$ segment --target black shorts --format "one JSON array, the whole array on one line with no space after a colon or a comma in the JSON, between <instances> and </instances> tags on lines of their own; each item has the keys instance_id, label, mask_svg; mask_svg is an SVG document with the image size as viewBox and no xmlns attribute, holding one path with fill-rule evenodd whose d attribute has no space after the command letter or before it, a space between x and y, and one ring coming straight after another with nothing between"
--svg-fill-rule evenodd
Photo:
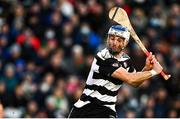
<instances>
[{"instance_id":1,"label":"black shorts","mask_svg":"<svg viewBox=\"0 0 180 119\"><path fill-rule=\"evenodd\" d=\"M69 115L69 118L116 118L116 112L115 112L109 108L104 106L100 106L95 104L90 104L92 103L88 104L80 108L74 107L72 109Z\"/></svg>"}]
</instances>

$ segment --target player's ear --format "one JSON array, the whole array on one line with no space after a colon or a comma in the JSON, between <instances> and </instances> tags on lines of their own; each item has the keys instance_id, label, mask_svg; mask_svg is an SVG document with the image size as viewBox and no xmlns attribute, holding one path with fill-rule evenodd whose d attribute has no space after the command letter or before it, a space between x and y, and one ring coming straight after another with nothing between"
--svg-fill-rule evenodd
<instances>
[{"instance_id":1,"label":"player's ear","mask_svg":"<svg viewBox=\"0 0 180 119\"><path fill-rule=\"evenodd\" d=\"M124 40L124 46L126 47L129 41L128 40Z\"/></svg>"}]
</instances>

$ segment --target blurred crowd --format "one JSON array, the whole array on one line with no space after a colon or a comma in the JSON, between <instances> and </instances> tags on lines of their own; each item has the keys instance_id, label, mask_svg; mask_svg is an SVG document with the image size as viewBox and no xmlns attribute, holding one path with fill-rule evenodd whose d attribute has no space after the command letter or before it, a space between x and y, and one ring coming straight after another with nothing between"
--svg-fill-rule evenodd
<instances>
[{"instance_id":1,"label":"blurred crowd","mask_svg":"<svg viewBox=\"0 0 180 119\"><path fill-rule=\"evenodd\" d=\"M180 117L180 32L180 5L178 0L89 0L1 0L0 3L0 100L4 110L3 117L27 117L31 118L36 117L66 117L74 103L78 100L83 90L88 73L93 59L93 55L99 50L105 47L108 28L113 24L108 18L108 11L114 6L119 6L125 9L129 16L135 30L145 46L150 51L154 53L166 71L172 75L170 79L166 82L161 76L157 76L151 80L146 81L138 88L133 88L127 85L123 85L119 92L117 104L116 108L118 117L124 118L125 117L173 117L175 118ZM145 57L143 53L133 40L130 40L129 45L125 50L130 56L136 69L140 70L144 67Z\"/></svg>"}]
</instances>

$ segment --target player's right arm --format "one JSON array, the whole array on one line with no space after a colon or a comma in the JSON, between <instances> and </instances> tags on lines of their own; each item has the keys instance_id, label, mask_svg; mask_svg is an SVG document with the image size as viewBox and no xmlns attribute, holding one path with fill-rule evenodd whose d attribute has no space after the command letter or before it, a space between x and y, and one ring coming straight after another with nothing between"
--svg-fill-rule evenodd
<instances>
[{"instance_id":1,"label":"player's right arm","mask_svg":"<svg viewBox=\"0 0 180 119\"><path fill-rule=\"evenodd\" d=\"M153 69L149 71L135 72L132 73L127 71L127 70L122 67L119 68L113 72L111 76L115 78L123 81L134 87L137 87L145 81L145 80L149 79L155 75L159 74L162 70L162 68L160 64L158 63L156 59L154 59Z\"/></svg>"}]
</instances>

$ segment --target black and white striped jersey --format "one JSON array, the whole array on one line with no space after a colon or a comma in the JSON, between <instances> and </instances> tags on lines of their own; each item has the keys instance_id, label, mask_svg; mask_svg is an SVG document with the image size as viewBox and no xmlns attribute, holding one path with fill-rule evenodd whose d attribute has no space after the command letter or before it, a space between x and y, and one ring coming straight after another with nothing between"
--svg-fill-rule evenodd
<instances>
[{"instance_id":1,"label":"black and white striped jersey","mask_svg":"<svg viewBox=\"0 0 180 119\"><path fill-rule=\"evenodd\" d=\"M120 67L122 67L129 71L127 72L132 72L135 70L134 69L129 63L130 58L127 54L123 53L122 57L118 58L116 58L111 54L107 48L104 49L96 54L94 59L87 79L85 88L80 98L74 105L75 107L79 108L89 103L94 103L100 105L102 105L108 107L114 111L115 111L115 105L117 98L118 91L124 81L111 77L111 75L114 71Z\"/></svg>"}]
</instances>

